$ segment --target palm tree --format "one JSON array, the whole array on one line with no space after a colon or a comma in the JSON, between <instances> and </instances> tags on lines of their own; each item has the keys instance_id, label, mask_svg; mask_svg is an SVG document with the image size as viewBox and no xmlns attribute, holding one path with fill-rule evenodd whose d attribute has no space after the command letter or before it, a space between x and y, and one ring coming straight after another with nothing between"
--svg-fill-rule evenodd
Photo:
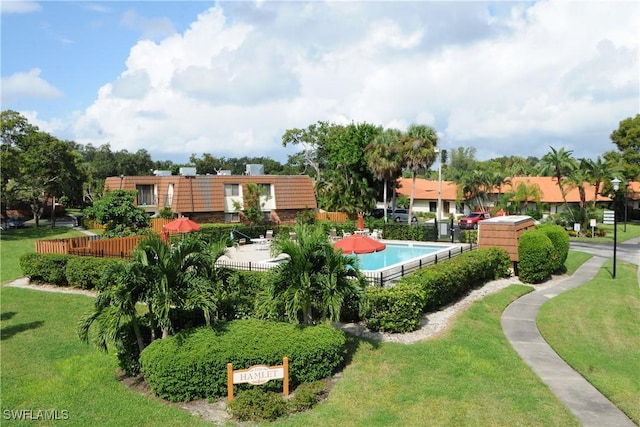
<instances>
[{"instance_id":1,"label":"palm tree","mask_svg":"<svg viewBox=\"0 0 640 427\"><path fill-rule=\"evenodd\" d=\"M513 191L509 192L508 195L520 208L521 213L526 213L529 201L534 201L539 204L542 196L542 192L538 184L528 184L523 182L519 182Z\"/></svg>"},{"instance_id":2,"label":"palm tree","mask_svg":"<svg viewBox=\"0 0 640 427\"><path fill-rule=\"evenodd\" d=\"M258 310L263 315L268 316L282 309L289 321L313 324L318 317L327 317L333 320L339 318L342 307L350 296L363 296L364 280L358 280L359 274L353 259L345 257L333 247L322 227L301 224L295 227L297 240L293 241L285 237L276 239L274 254L286 254L289 258L273 270L265 290L258 297Z\"/></svg>"},{"instance_id":3,"label":"palm tree","mask_svg":"<svg viewBox=\"0 0 640 427\"><path fill-rule=\"evenodd\" d=\"M425 125L411 125L408 129L406 134L403 138L403 146L402 150L404 162L407 169L411 172L412 180L412 184L409 207L408 223L411 224L417 174L423 172L431 166L436 158L435 148L437 145L437 132L432 128Z\"/></svg>"},{"instance_id":4,"label":"palm tree","mask_svg":"<svg viewBox=\"0 0 640 427\"><path fill-rule=\"evenodd\" d=\"M600 192L601 185L606 182L610 175L610 170L606 162L599 155L595 161L588 159L584 160L587 162L589 182L594 185L593 207L596 204L598 196Z\"/></svg>"},{"instance_id":5,"label":"palm tree","mask_svg":"<svg viewBox=\"0 0 640 427\"><path fill-rule=\"evenodd\" d=\"M401 135L400 131L396 129L387 129L380 134L365 148L365 155L369 168L373 171L377 179L384 181L383 193L384 215L384 221L387 221L387 197L388 181L394 182L401 175L401 166L402 162L399 154L399 143ZM394 199L395 197L395 186L394 188Z\"/></svg>"},{"instance_id":6,"label":"palm tree","mask_svg":"<svg viewBox=\"0 0 640 427\"><path fill-rule=\"evenodd\" d=\"M122 345L123 330L130 324L135 334L139 352L143 350L145 346L136 309L136 304L142 301L146 288L146 282L142 277L139 270L135 264L113 264L106 271L103 279L106 284L96 298L93 311L85 316L81 321L78 328L79 338L84 342L89 342L89 332L94 324L98 328L94 336L94 344L106 352L108 344Z\"/></svg>"},{"instance_id":7,"label":"palm tree","mask_svg":"<svg viewBox=\"0 0 640 427\"><path fill-rule=\"evenodd\" d=\"M189 236L170 246L165 243L158 235L152 234L140 243L133 253L135 262L140 264L145 277L149 284L147 294L145 298L153 324L162 330L162 338L166 338L170 333L172 326L170 313L177 308L202 308L206 323L210 322L211 315L215 313L216 307L215 300L213 296L213 287L210 280L215 261L211 256L211 250L203 240Z\"/></svg>"},{"instance_id":8,"label":"palm tree","mask_svg":"<svg viewBox=\"0 0 640 427\"><path fill-rule=\"evenodd\" d=\"M347 300L355 298L359 304L359 310L362 315L367 305L366 291L367 281L360 273L356 256L350 256L346 257L331 245L324 245L324 252L325 263L317 279L318 284L320 289L321 301L320 309L323 317L328 318L332 321L339 321L342 309Z\"/></svg>"},{"instance_id":9,"label":"palm tree","mask_svg":"<svg viewBox=\"0 0 640 427\"><path fill-rule=\"evenodd\" d=\"M462 196L471 204L474 199L481 210L485 211L485 204L486 194L489 189L492 188L492 176L483 170L473 170L465 173L461 176L459 184L459 190Z\"/></svg>"},{"instance_id":10,"label":"palm tree","mask_svg":"<svg viewBox=\"0 0 640 427\"><path fill-rule=\"evenodd\" d=\"M566 191L564 183L564 178L570 175L571 171L576 168L576 162L572 155L573 151L566 151L563 146L558 150L550 146L551 152L544 155L540 160L538 164L539 173L545 176L551 176L555 177L562 196L565 207L568 211L568 207L566 199Z\"/></svg>"}]
</instances>

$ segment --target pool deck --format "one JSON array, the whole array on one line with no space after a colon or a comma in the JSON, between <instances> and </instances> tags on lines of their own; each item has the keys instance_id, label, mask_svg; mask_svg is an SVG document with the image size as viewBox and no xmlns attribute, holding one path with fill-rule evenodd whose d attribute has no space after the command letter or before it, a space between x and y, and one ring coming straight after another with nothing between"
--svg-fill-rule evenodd
<instances>
[{"instance_id":1,"label":"pool deck","mask_svg":"<svg viewBox=\"0 0 640 427\"><path fill-rule=\"evenodd\" d=\"M271 252L269 243L262 243L256 244L252 244L236 246L227 248L226 255L222 256L221 259L233 261L254 262L264 262L274 258ZM397 243L404 244L412 243L418 245L438 246L447 247L454 247L458 248L461 246L465 247L465 251L469 246L469 244L452 243L444 242L422 242L412 241L390 240L380 240L383 242L389 244Z\"/></svg>"}]
</instances>

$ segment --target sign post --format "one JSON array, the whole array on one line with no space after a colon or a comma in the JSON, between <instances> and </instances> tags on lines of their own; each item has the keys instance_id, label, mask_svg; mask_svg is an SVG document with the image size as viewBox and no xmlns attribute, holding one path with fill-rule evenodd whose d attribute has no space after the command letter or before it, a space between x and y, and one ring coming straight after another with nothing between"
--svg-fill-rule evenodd
<instances>
[{"instance_id":1,"label":"sign post","mask_svg":"<svg viewBox=\"0 0 640 427\"><path fill-rule=\"evenodd\" d=\"M233 401L233 384L247 383L255 385L260 385L272 380L279 379L283 379L283 393L285 396L289 395L289 385L288 358L283 356L283 365L276 366L256 365L244 370L233 370L233 366L230 362L227 365L228 387L228 402Z\"/></svg>"},{"instance_id":2,"label":"sign post","mask_svg":"<svg viewBox=\"0 0 640 427\"><path fill-rule=\"evenodd\" d=\"M596 219L595 218L591 218L593 219L590 219L590 224L592 231L591 236L592 238L596 236L595 235Z\"/></svg>"}]
</instances>

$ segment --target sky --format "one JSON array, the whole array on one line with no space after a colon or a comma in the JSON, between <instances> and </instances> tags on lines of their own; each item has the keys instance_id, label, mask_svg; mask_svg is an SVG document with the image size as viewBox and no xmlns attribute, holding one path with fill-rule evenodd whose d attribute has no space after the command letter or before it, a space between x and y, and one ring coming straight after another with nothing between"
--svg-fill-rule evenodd
<instances>
[{"instance_id":1,"label":"sky","mask_svg":"<svg viewBox=\"0 0 640 427\"><path fill-rule=\"evenodd\" d=\"M305 128L321 120L337 124L367 123L404 131L412 124L430 125L438 132L441 149L475 148L478 161L512 155L541 157L553 147L571 150L576 158L593 158L616 148L609 137L623 119L640 114L640 1L549 1L530 2L440 1L100 1L27 1L1 0L1 109L19 111L32 124L58 138L96 147L109 143L112 151L146 149L153 159L185 163L191 155L211 154L216 157L269 157L283 163L302 146L281 146L286 129Z\"/></svg>"}]
</instances>

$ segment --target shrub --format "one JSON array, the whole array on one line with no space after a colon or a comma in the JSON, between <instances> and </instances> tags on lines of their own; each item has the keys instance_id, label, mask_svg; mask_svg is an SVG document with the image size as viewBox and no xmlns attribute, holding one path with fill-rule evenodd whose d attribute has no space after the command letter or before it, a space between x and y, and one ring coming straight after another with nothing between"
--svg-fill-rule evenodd
<instances>
[{"instance_id":1,"label":"shrub","mask_svg":"<svg viewBox=\"0 0 640 427\"><path fill-rule=\"evenodd\" d=\"M293 412L298 412L310 409L316 405L320 399L320 396L324 393L325 387L325 383L321 381L315 381L313 382L300 384L296 389L295 392L289 401L289 409Z\"/></svg>"},{"instance_id":2,"label":"shrub","mask_svg":"<svg viewBox=\"0 0 640 427\"><path fill-rule=\"evenodd\" d=\"M140 358L141 370L151 388L158 396L174 401L188 401L193 399L224 396L227 392L227 364L232 363L235 369L245 369L256 364L280 365L284 356L289 357L290 385L294 385L329 377L344 360L346 339L344 333L328 325L309 326L254 320L238 320L219 324L214 327L203 327L184 332L152 343L142 353ZM282 388L282 381L272 381L261 386L266 389ZM236 390L247 389L247 385L235 385Z\"/></svg>"},{"instance_id":3,"label":"shrub","mask_svg":"<svg viewBox=\"0 0 640 427\"><path fill-rule=\"evenodd\" d=\"M563 228L560 226L552 224L546 224L538 227L538 229L544 233L551 241L554 248L554 252L552 256L552 271L555 272L559 270L563 267L568 255L570 244L569 237Z\"/></svg>"},{"instance_id":4,"label":"shrub","mask_svg":"<svg viewBox=\"0 0 640 427\"><path fill-rule=\"evenodd\" d=\"M371 311L365 315L367 327L374 331L392 332L399 333L409 332L417 329L420 324L420 317L424 305L425 295L423 290L415 286L404 284L399 284L391 288L368 288L367 292L370 303Z\"/></svg>"},{"instance_id":5,"label":"shrub","mask_svg":"<svg viewBox=\"0 0 640 427\"><path fill-rule=\"evenodd\" d=\"M539 283L546 279L553 271L554 262L552 258L554 253L554 247L552 242L545 233L536 229L524 232L520 237L518 244L518 254L519 258L518 267L519 277L522 282L527 283Z\"/></svg>"},{"instance_id":6,"label":"shrub","mask_svg":"<svg viewBox=\"0 0 640 427\"><path fill-rule=\"evenodd\" d=\"M233 417L241 421L252 421L256 422L267 421L273 421L287 413L287 404L281 395L272 392L268 392L258 388L253 388L240 393L229 405Z\"/></svg>"},{"instance_id":7,"label":"shrub","mask_svg":"<svg viewBox=\"0 0 640 427\"><path fill-rule=\"evenodd\" d=\"M31 281L51 284L58 286L67 286L68 284L65 273L66 265L71 256L64 254L48 254L28 253L21 256L19 262L21 268L24 275L29 277Z\"/></svg>"},{"instance_id":8,"label":"shrub","mask_svg":"<svg viewBox=\"0 0 640 427\"><path fill-rule=\"evenodd\" d=\"M102 290L102 278L106 270L113 264L127 262L120 259L102 258L75 256L71 256L66 265L65 271L66 279L70 286L85 289L95 289Z\"/></svg>"},{"instance_id":9,"label":"shrub","mask_svg":"<svg viewBox=\"0 0 640 427\"><path fill-rule=\"evenodd\" d=\"M259 272L238 270L234 270L230 274L217 289L218 309L218 319L223 320L248 319L255 316L255 302L256 296L263 288L263 281L266 275L266 272Z\"/></svg>"},{"instance_id":10,"label":"shrub","mask_svg":"<svg viewBox=\"0 0 640 427\"><path fill-rule=\"evenodd\" d=\"M477 243L478 239L478 234L477 230L461 230L459 234L459 242L462 243Z\"/></svg>"},{"instance_id":11,"label":"shrub","mask_svg":"<svg viewBox=\"0 0 640 427\"><path fill-rule=\"evenodd\" d=\"M486 248L462 254L456 258L423 269L410 276L404 277L392 288L371 288L367 290L370 299L371 309L364 317L369 329L390 332L408 332L416 329L420 324L420 317L422 313L436 310L453 301L473 288L489 280L509 276L511 262L508 254L503 248Z\"/></svg>"},{"instance_id":12,"label":"shrub","mask_svg":"<svg viewBox=\"0 0 640 427\"><path fill-rule=\"evenodd\" d=\"M437 231L434 224L417 224L409 225L405 223L387 223L383 228L383 235L385 239L396 240L432 241L437 241Z\"/></svg>"}]
</instances>

